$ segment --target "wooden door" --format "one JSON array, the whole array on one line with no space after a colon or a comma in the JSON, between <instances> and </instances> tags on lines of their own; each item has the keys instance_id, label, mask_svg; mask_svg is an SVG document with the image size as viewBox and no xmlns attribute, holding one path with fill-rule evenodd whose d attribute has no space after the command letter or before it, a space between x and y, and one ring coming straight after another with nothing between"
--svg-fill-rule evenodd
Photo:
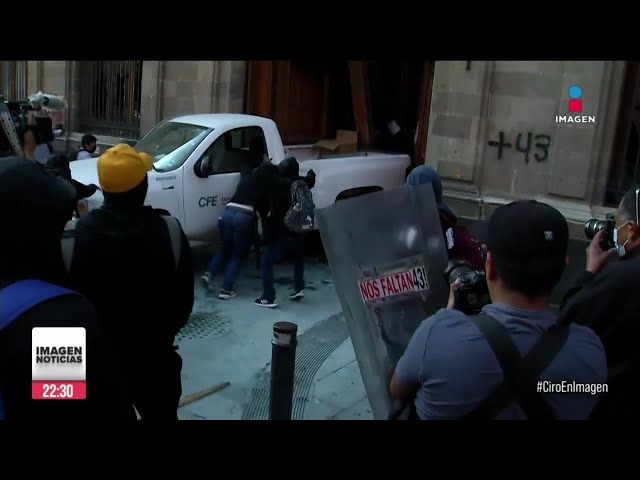
<instances>
[{"instance_id":1,"label":"wooden door","mask_svg":"<svg viewBox=\"0 0 640 480\"><path fill-rule=\"evenodd\" d=\"M327 66L317 62L291 61L273 61L269 62L249 62L245 108L246 113L270 117L276 122L285 145L312 143L320 139L332 137L335 132L329 132L329 109L330 95L329 72Z\"/></svg>"},{"instance_id":2,"label":"wooden door","mask_svg":"<svg viewBox=\"0 0 640 480\"><path fill-rule=\"evenodd\" d=\"M422 80L420 88L420 98L418 106L417 122L414 157L414 165L421 165L425 163L426 159L426 152L431 103L435 65L435 61L426 61L424 67Z\"/></svg>"},{"instance_id":3,"label":"wooden door","mask_svg":"<svg viewBox=\"0 0 640 480\"><path fill-rule=\"evenodd\" d=\"M248 61L245 98L245 113L265 117L272 118L273 114L272 92L273 88L272 82L273 78L273 61Z\"/></svg>"}]
</instances>

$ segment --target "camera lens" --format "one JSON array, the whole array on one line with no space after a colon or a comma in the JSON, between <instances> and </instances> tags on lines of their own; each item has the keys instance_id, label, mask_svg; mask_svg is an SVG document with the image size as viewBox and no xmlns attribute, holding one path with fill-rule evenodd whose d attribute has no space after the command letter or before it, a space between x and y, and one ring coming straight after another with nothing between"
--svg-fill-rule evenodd
<instances>
[{"instance_id":1,"label":"camera lens","mask_svg":"<svg viewBox=\"0 0 640 480\"><path fill-rule=\"evenodd\" d=\"M471 266L467 263L463 261L450 261L444 273L445 280L451 285L459 278L463 283L468 282L471 275L472 277L474 272Z\"/></svg>"},{"instance_id":2,"label":"camera lens","mask_svg":"<svg viewBox=\"0 0 640 480\"><path fill-rule=\"evenodd\" d=\"M585 225L584 232L585 230L585 236L590 240L592 240L598 232L604 228L607 222L603 220L591 219Z\"/></svg>"}]
</instances>

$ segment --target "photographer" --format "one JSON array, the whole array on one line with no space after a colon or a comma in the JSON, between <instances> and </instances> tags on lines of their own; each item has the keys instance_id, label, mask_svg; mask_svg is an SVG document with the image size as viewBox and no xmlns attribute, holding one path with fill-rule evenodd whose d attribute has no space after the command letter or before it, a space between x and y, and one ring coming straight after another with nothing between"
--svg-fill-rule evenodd
<instances>
[{"instance_id":1,"label":"photographer","mask_svg":"<svg viewBox=\"0 0 640 480\"><path fill-rule=\"evenodd\" d=\"M424 321L415 332L403 356L398 363L390 385L391 395L407 402L414 397L416 410L420 419L587 419L599 397L590 393L540 393L538 380L547 380L553 383L572 382L594 384L605 382L607 374L604 350L600 340L590 329L575 324L556 329L557 316L549 307L550 294L562 275L567 262L568 226L563 216L551 206L533 201L518 201L499 207L488 222L488 252L485 266L487 286L493 303L484 307L480 315L470 316L456 309L457 285L452 286L448 305ZM528 355L535 350L535 360Z\"/></svg>"},{"instance_id":2,"label":"photographer","mask_svg":"<svg viewBox=\"0 0 640 480\"><path fill-rule=\"evenodd\" d=\"M606 351L609 369L608 392L594 413L593 418L624 419L635 419L639 418L640 382L638 355L640 350L638 346L640 335L640 297L636 291L640 275L640 263L639 188L633 188L625 194L612 221L600 222L600 228L587 249L586 269L576 279L565 295L560 306L563 320L590 327L601 339Z\"/></svg>"}]
</instances>

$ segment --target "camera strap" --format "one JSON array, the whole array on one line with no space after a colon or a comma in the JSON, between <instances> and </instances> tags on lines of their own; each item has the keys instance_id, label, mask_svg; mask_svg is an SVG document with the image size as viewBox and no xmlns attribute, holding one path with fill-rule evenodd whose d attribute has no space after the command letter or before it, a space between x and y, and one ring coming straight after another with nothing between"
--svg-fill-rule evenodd
<instances>
[{"instance_id":1,"label":"camera strap","mask_svg":"<svg viewBox=\"0 0 640 480\"><path fill-rule=\"evenodd\" d=\"M539 376L556 356L568 338L570 325L556 325L550 328L523 359L505 327L492 317L485 314L470 317L484 335L497 358L503 371L504 381L473 411L461 418L463 420L488 420L493 419L512 402L517 402L530 420L555 420L556 416L551 406L547 403L538 389Z\"/></svg>"}]
</instances>

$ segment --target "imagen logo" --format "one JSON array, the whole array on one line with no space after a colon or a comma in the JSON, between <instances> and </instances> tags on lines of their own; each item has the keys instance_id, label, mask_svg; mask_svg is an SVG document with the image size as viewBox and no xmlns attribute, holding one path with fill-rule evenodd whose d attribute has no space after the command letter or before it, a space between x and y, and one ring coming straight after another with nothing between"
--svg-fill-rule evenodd
<instances>
[{"instance_id":1,"label":"imagen logo","mask_svg":"<svg viewBox=\"0 0 640 480\"><path fill-rule=\"evenodd\" d=\"M595 123L595 116L591 115L582 115L583 111L583 90L581 86L573 85L568 90L569 97L568 104L568 112L579 115L555 115L556 123L562 124L563 123Z\"/></svg>"},{"instance_id":2,"label":"imagen logo","mask_svg":"<svg viewBox=\"0 0 640 480\"><path fill-rule=\"evenodd\" d=\"M32 400L80 400L86 398L86 330L81 327L48 327L46 328L33 328L32 333Z\"/></svg>"},{"instance_id":3,"label":"imagen logo","mask_svg":"<svg viewBox=\"0 0 640 480\"><path fill-rule=\"evenodd\" d=\"M582 113L582 87L575 85L569 88L569 112L574 113Z\"/></svg>"}]
</instances>

